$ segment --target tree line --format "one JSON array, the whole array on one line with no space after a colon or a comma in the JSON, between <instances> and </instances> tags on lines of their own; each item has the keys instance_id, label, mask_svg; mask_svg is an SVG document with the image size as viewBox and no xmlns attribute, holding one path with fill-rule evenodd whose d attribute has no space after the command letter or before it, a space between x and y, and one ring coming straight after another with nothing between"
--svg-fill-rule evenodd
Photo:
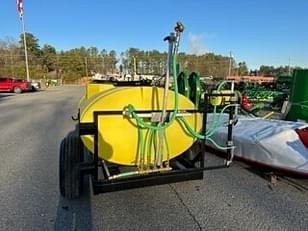
<instances>
[{"instance_id":1,"label":"tree line","mask_svg":"<svg viewBox=\"0 0 308 231\"><path fill-rule=\"evenodd\" d=\"M26 33L27 52L28 54L29 70L31 79L53 78L71 80L79 79L81 77L91 75L92 72L97 72L104 73L116 71L117 56L115 50L108 51L105 49L99 50L95 47L91 47L87 48L83 47L71 49L66 51L58 51L52 45L46 44L41 47L39 45L39 41L32 33ZM12 39L8 38L0 41L0 76L12 76L22 78L26 77L24 45L22 34L18 42L17 42Z\"/></svg>"},{"instance_id":2,"label":"tree line","mask_svg":"<svg viewBox=\"0 0 308 231\"><path fill-rule=\"evenodd\" d=\"M118 55L115 50L108 51L105 49L100 50L95 47L84 47L76 48L64 51L62 50L58 51L56 48L49 44L44 44L41 48L37 37L30 33L26 33L27 49L28 53L29 69L31 79L53 78L65 80L73 80L78 79L84 76L90 76L96 73L106 74L117 73L128 73L137 72L137 74L164 75L166 68L167 53L156 50L143 50L136 48L130 48ZM225 56L212 53L208 53L201 55L197 55L180 52L178 56L179 69L187 72L198 71L203 76L212 76L218 78L223 78L229 75L248 75L252 73L262 75L276 75L291 71L288 67L261 66L259 70L250 71L244 61L238 63L232 58ZM22 78L26 76L23 38L21 34L18 42L11 38L7 38L0 40L0 77L11 76Z\"/></svg>"}]
</instances>

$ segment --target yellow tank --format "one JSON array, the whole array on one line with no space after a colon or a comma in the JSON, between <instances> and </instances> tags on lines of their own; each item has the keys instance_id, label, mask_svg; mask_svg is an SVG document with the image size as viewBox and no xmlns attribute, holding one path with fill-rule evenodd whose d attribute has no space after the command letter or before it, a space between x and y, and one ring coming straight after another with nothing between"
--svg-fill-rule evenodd
<instances>
[{"instance_id":1,"label":"yellow tank","mask_svg":"<svg viewBox=\"0 0 308 231\"><path fill-rule=\"evenodd\" d=\"M86 87L85 98L89 99L91 97L99 93L99 92L106 91L106 90L114 88L113 84L109 83L90 83L86 85Z\"/></svg>"},{"instance_id":2,"label":"yellow tank","mask_svg":"<svg viewBox=\"0 0 308 231\"><path fill-rule=\"evenodd\" d=\"M230 96L212 96L211 95L210 100L211 105L215 106L219 106L223 104L225 103L223 102L229 102L230 100ZM230 94L233 92L230 90L224 90L216 91L218 90L213 90L212 93L215 94Z\"/></svg>"},{"instance_id":3,"label":"yellow tank","mask_svg":"<svg viewBox=\"0 0 308 231\"><path fill-rule=\"evenodd\" d=\"M80 122L93 122L93 111L124 111L128 104L133 105L137 111L142 110L150 111L161 110L164 88L144 86L132 87L120 87L102 86L90 86L86 86L86 93L80 103ZM136 165L138 160L138 142L141 142L138 138L138 129L135 119L122 114L114 115L100 115L98 119L99 142L99 157L110 162L123 165L132 166ZM165 129L166 139L167 144L163 145L163 160L171 159L181 154L189 148L195 140L187 133L182 124L176 119L172 124ZM185 118L196 131L201 131L201 115L198 113L185 114ZM189 99L182 95L179 95L179 111L191 110L196 109L194 105ZM94 147L93 136L88 135L80 137L87 149L93 153ZM168 101L167 110L173 110L174 106L174 92L170 90L168 96ZM144 135L145 143L150 131L143 127L142 131ZM155 151L153 147L150 152L150 159L152 162Z\"/></svg>"}]
</instances>

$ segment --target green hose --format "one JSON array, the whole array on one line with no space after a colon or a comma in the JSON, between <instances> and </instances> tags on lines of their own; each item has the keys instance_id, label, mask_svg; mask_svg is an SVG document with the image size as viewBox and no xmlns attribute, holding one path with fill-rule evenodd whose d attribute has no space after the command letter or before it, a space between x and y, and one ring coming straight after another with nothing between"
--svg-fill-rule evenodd
<instances>
[{"instance_id":1,"label":"green hose","mask_svg":"<svg viewBox=\"0 0 308 231\"><path fill-rule=\"evenodd\" d=\"M138 153L137 151L138 155L137 160L137 162L139 158L139 165L142 166L144 155L144 148L143 133L141 128L139 128L138 131Z\"/></svg>"},{"instance_id":2,"label":"green hose","mask_svg":"<svg viewBox=\"0 0 308 231\"><path fill-rule=\"evenodd\" d=\"M128 111L136 121L137 125L138 125L143 128L158 130L166 128L172 124L176 117L176 116L178 109L178 88L176 78L176 55L174 54L172 59L173 75L174 89L175 93L174 102L174 109L168 122L166 123L159 123L156 125L155 126L145 123L142 118L138 116L135 112L135 109L133 105L129 104L127 107Z\"/></svg>"},{"instance_id":3,"label":"green hose","mask_svg":"<svg viewBox=\"0 0 308 231\"><path fill-rule=\"evenodd\" d=\"M155 125L146 123L142 118L138 116L133 105L129 104L127 107L128 111L136 121L138 129L138 153L140 160L140 165L143 169L145 157L147 151L147 162L149 163L151 159L152 148L152 144L155 152L156 146L156 142L158 131L163 130L169 126L175 121L178 110L178 91L176 63L176 54L173 54L172 59L173 76L174 90L175 91L174 98L174 108L168 122L160 122ZM190 124L183 117L179 117L178 121L182 122L190 135L196 138L209 140L212 143L219 149L227 149L231 147L224 147L218 144L212 139L210 137L217 131L219 127L219 123L221 120L221 116L225 110L229 107L235 105L226 105L219 114L218 119L216 119L216 105L214 108L214 118L213 123L209 129L207 130L205 135L200 134L190 127ZM150 129L149 130L145 143L143 139L143 134L142 129L144 128ZM169 157L169 148L168 143L166 137L165 131L163 131L164 137L165 142L167 150L167 154ZM219 91L223 86L227 82L223 81L219 85L217 89Z\"/></svg>"},{"instance_id":4,"label":"green hose","mask_svg":"<svg viewBox=\"0 0 308 231\"><path fill-rule=\"evenodd\" d=\"M220 91L223 86L228 82L223 80L221 81L220 82L217 88L217 91Z\"/></svg>"},{"instance_id":5,"label":"green hose","mask_svg":"<svg viewBox=\"0 0 308 231\"><path fill-rule=\"evenodd\" d=\"M208 129L210 130L206 131L206 134L204 135L197 132L192 129L189 124L184 117L179 117L179 119L182 123L183 121L184 126L191 135L200 139L208 139L218 130L219 126L218 127L218 122L221 122L221 117L225 110L229 107L235 106L235 104L232 104L225 106L219 114L219 116L218 120L214 120L214 124L215 124L212 130Z\"/></svg>"},{"instance_id":6,"label":"green hose","mask_svg":"<svg viewBox=\"0 0 308 231\"><path fill-rule=\"evenodd\" d=\"M176 62L176 55L174 54L172 58L173 75L174 89L175 93L174 100L174 109L169 120L169 122L165 123L159 123L155 125L146 123L146 122L135 113L135 108L130 103L127 107L128 112L129 112L136 121L136 122L138 129L138 154L140 161L140 167L143 168L144 164L144 162L146 151L148 155L147 158L147 162L149 163L151 159L151 155L152 145L154 145L154 152L155 150L155 141L157 138L158 131L162 131L163 132L163 136L166 144L167 152L167 156L169 156L169 147L167 142L166 135L164 129L171 125L174 121L175 120L178 109L178 89L176 75L177 77ZM142 129L146 128L150 130L148 135L148 139L144 142L143 138Z\"/></svg>"},{"instance_id":7,"label":"green hose","mask_svg":"<svg viewBox=\"0 0 308 231\"><path fill-rule=\"evenodd\" d=\"M209 137L209 138L206 139L211 142L213 144L215 144L213 145L219 149L224 150L232 149L235 147L226 147L216 143L213 139Z\"/></svg>"}]
</instances>

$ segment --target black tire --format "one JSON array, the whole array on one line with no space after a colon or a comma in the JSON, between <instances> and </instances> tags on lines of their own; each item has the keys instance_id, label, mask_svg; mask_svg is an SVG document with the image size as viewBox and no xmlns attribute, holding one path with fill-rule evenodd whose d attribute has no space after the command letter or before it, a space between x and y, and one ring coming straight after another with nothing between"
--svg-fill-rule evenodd
<instances>
[{"instance_id":1,"label":"black tire","mask_svg":"<svg viewBox=\"0 0 308 231\"><path fill-rule=\"evenodd\" d=\"M83 152L83 146L79 136L74 133L69 133L66 138L62 140L60 148L59 172L59 178L60 192L63 197L67 199L75 199L79 197L82 191L83 182L83 178L80 172L80 164L84 158L82 158Z\"/></svg>"},{"instance_id":2,"label":"black tire","mask_svg":"<svg viewBox=\"0 0 308 231\"><path fill-rule=\"evenodd\" d=\"M185 157L196 167L201 167L201 156L200 156L202 153L202 142L200 141L196 141L185 153Z\"/></svg>"},{"instance_id":3,"label":"black tire","mask_svg":"<svg viewBox=\"0 0 308 231\"><path fill-rule=\"evenodd\" d=\"M22 91L23 90L19 87L14 87L13 91L15 92L13 93L20 94Z\"/></svg>"}]
</instances>

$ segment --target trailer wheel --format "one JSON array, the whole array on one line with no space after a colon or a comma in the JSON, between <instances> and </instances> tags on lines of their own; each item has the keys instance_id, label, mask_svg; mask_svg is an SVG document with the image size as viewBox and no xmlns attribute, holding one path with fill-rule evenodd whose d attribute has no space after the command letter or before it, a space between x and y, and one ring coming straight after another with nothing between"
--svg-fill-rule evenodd
<instances>
[{"instance_id":1,"label":"trailer wheel","mask_svg":"<svg viewBox=\"0 0 308 231\"><path fill-rule=\"evenodd\" d=\"M197 141L185 152L185 157L196 167L200 167L201 165L201 159L200 159L202 152L202 143L199 141Z\"/></svg>"},{"instance_id":2,"label":"trailer wheel","mask_svg":"<svg viewBox=\"0 0 308 231\"><path fill-rule=\"evenodd\" d=\"M82 161L83 150L83 146L79 136L72 132L70 133L62 140L60 148L59 176L60 192L62 196L68 199L74 199L79 197L82 190L83 181L80 172L80 164Z\"/></svg>"}]
</instances>

